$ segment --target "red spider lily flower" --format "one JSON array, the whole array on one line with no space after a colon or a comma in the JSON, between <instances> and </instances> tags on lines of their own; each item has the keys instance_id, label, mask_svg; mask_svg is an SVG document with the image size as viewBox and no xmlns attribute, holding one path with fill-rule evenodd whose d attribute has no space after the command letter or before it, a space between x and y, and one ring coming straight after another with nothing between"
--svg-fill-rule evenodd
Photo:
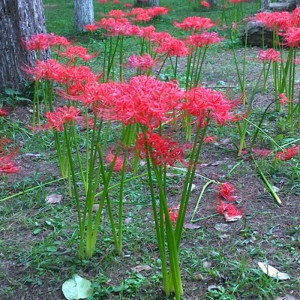
<instances>
[{"instance_id":1,"label":"red spider lily flower","mask_svg":"<svg viewBox=\"0 0 300 300\"><path fill-rule=\"evenodd\" d=\"M52 46L60 45L65 46L71 45L70 44L70 43L65 37L61 36L57 36L52 33L50 34L40 33L42 34L32 35L29 40L25 40L24 42L26 49L31 50L39 51L48 49Z\"/></svg>"},{"instance_id":2,"label":"red spider lily flower","mask_svg":"<svg viewBox=\"0 0 300 300\"><path fill-rule=\"evenodd\" d=\"M156 165L160 165L173 166L178 162L184 162L184 153L182 147L176 142L172 141L168 138L164 138L158 134L149 131L146 135L142 133L140 133L136 141L136 145L135 147L138 152L141 159L148 157L150 157Z\"/></svg>"},{"instance_id":3,"label":"red spider lily flower","mask_svg":"<svg viewBox=\"0 0 300 300\"><path fill-rule=\"evenodd\" d=\"M0 108L0 117L2 117L8 115L8 112L2 108Z\"/></svg>"},{"instance_id":4,"label":"red spider lily flower","mask_svg":"<svg viewBox=\"0 0 300 300\"><path fill-rule=\"evenodd\" d=\"M297 7L297 8L293 10L291 17L291 20L292 26L296 27L300 27L300 7Z\"/></svg>"},{"instance_id":5,"label":"red spider lily flower","mask_svg":"<svg viewBox=\"0 0 300 300\"><path fill-rule=\"evenodd\" d=\"M284 93L280 93L282 94L279 94L279 100L282 105L284 105L289 102L289 99L287 97Z\"/></svg>"},{"instance_id":6,"label":"red spider lily flower","mask_svg":"<svg viewBox=\"0 0 300 300\"><path fill-rule=\"evenodd\" d=\"M135 68L139 68L144 71L151 69L154 65L154 61L151 56L150 54L145 54L141 56L135 55L130 56L128 60L128 65L131 67Z\"/></svg>"},{"instance_id":7,"label":"red spider lily flower","mask_svg":"<svg viewBox=\"0 0 300 300\"><path fill-rule=\"evenodd\" d=\"M218 213L224 215L226 221L231 222L235 221L242 218L243 216L243 210L238 209L235 204L230 203L226 203L222 201L220 201L218 206L217 209Z\"/></svg>"},{"instance_id":8,"label":"red spider lily flower","mask_svg":"<svg viewBox=\"0 0 300 300\"><path fill-rule=\"evenodd\" d=\"M209 2L205 1L201 1L201 6L205 7L206 8L210 8L211 6L211 4Z\"/></svg>"},{"instance_id":9,"label":"red spider lily flower","mask_svg":"<svg viewBox=\"0 0 300 300\"><path fill-rule=\"evenodd\" d=\"M14 158L17 154L17 149L15 149L11 152L12 151L3 150L3 147L7 144L11 142L11 140L6 138L1 138L0 141L0 175L4 174L8 174L15 173L19 171L19 168L13 160Z\"/></svg>"},{"instance_id":10,"label":"red spider lily flower","mask_svg":"<svg viewBox=\"0 0 300 300\"><path fill-rule=\"evenodd\" d=\"M85 28L87 31L94 32L98 30L98 26L93 24L87 24L89 25L85 25Z\"/></svg>"},{"instance_id":11,"label":"red spider lily flower","mask_svg":"<svg viewBox=\"0 0 300 300\"><path fill-rule=\"evenodd\" d=\"M186 92L186 97L187 101L183 105L183 109L188 112L192 115L197 117L199 126L202 127L206 125L206 118L215 119L217 123L221 125L228 121L234 121L238 119L230 110L237 104L232 101L227 100L223 93L202 87L196 87Z\"/></svg>"},{"instance_id":12,"label":"red spider lily flower","mask_svg":"<svg viewBox=\"0 0 300 300\"><path fill-rule=\"evenodd\" d=\"M174 38L169 38L160 43L160 45L156 50L156 52L161 53L168 54L169 56L173 56L182 57L187 56L189 53L189 51L187 47L184 42L178 39Z\"/></svg>"},{"instance_id":13,"label":"red spider lily flower","mask_svg":"<svg viewBox=\"0 0 300 300\"><path fill-rule=\"evenodd\" d=\"M71 106L69 107L66 106L62 107L58 107L55 112L47 112L46 115L48 122L47 128L50 128L54 130L63 131L64 127L64 125L76 119L80 113L81 112L78 108Z\"/></svg>"},{"instance_id":14,"label":"red spider lily flower","mask_svg":"<svg viewBox=\"0 0 300 300\"><path fill-rule=\"evenodd\" d=\"M122 2L119 0L113 0L113 2L111 3L116 4L120 4Z\"/></svg>"},{"instance_id":15,"label":"red spider lily flower","mask_svg":"<svg viewBox=\"0 0 300 300\"><path fill-rule=\"evenodd\" d=\"M232 22L231 26L233 30L237 30L238 26L239 25L235 22Z\"/></svg>"},{"instance_id":16,"label":"red spider lily flower","mask_svg":"<svg viewBox=\"0 0 300 300\"><path fill-rule=\"evenodd\" d=\"M64 57L68 57L72 63L76 58L81 58L85 61L91 60L92 59L98 56L98 54L91 55L87 53L88 49L84 47L78 46L71 46L67 48L65 52L61 52L60 55Z\"/></svg>"},{"instance_id":17,"label":"red spider lily flower","mask_svg":"<svg viewBox=\"0 0 300 300\"><path fill-rule=\"evenodd\" d=\"M256 20L261 22L271 29L276 31L281 30L287 30L292 24L292 20L291 15L289 12L283 11L285 12L272 12L274 13L264 12L258 13L255 18Z\"/></svg>"},{"instance_id":18,"label":"red spider lily flower","mask_svg":"<svg viewBox=\"0 0 300 300\"><path fill-rule=\"evenodd\" d=\"M265 149L257 149L253 148L252 151L254 153L262 157L266 157L270 155L272 152L271 150Z\"/></svg>"},{"instance_id":19,"label":"red spider lily flower","mask_svg":"<svg viewBox=\"0 0 300 300\"><path fill-rule=\"evenodd\" d=\"M145 38L150 39L151 36L155 33L156 29L154 26L151 25L146 27L141 27L141 36Z\"/></svg>"},{"instance_id":20,"label":"red spider lily flower","mask_svg":"<svg viewBox=\"0 0 300 300\"><path fill-rule=\"evenodd\" d=\"M270 49L266 50L260 50L259 53L258 57L261 62L276 62L280 61L280 51L276 51L275 49Z\"/></svg>"},{"instance_id":21,"label":"red spider lily flower","mask_svg":"<svg viewBox=\"0 0 300 300\"><path fill-rule=\"evenodd\" d=\"M124 161L123 157L119 156L117 156L116 159L114 167L114 171L118 172L122 171L123 165L124 165ZM114 160L115 158L115 154L112 153L112 149L110 149L106 157L106 161L111 164Z\"/></svg>"},{"instance_id":22,"label":"red spider lily flower","mask_svg":"<svg viewBox=\"0 0 300 300\"><path fill-rule=\"evenodd\" d=\"M291 27L287 29L287 30L283 35L285 39L286 43L289 47L296 47L294 48L300 47L300 28L298 27Z\"/></svg>"},{"instance_id":23,"label":"red spider lily flower","mask_svg":"<svg viewBox=\"0 0 300 300\"><path fill-rule=\"evenodd\" d=\"M30 67L24 67L23 70L34 77L34 79L38 81L42 79L49 80L53 80L58 82L62 82L65 77L66 73L66 69L65 65L60 64L57 60L53 59L47 59L49 60L45 61L38 60L36 66L32 68Z\"/></svg>"},{"instance_id":24,"label":"red spider lily flower","mask_svg":"<svg viewBox=\"0 0 300 300\"><path fill-rule=\"evenodd\" d=\"M159 44L160 44L167 40L172 39L174 38L169 34L171 33L165 32L153 32L148 36L150 37L145 37L152 42Z\"/></svg>"},{"instance_id":25,"label":"red spider lily flower","mask_svg":"<svg viewBox=\"0 0 300 300\"><path fill-rule=\"evenodd\" d=\"M217 195L218 199L220 199L224 198L225 200L234 202L238 199L237 198L234 194L236 191L235 187L231 184L227 182L228 183L224 183L219 186L219 190Z\"/></svg>"},{"instance_id":26,"label":"red spider lily flower","mask_svg":"<svg viewBox=\"0 0 300 300\"><path fill-rule=\"evenodd\" d=\"M215 136L207 136L204 138L204 142L207 143L214 143L217 139L217 137Z\"/></svg>"},{"instance_id":27,"label":"red spider lily flower","mask_svg":"<svg viewBox=\"0 0 300 300\"><path fill-rule=\"evenodd\" d=\"M165 7L157 7L159 6L150 8L147 10L149 14L153 17L155 17L161 15L165 15L169 13L169 9Z\"/></svg>"},{"instance_id":28,"label":"red spider lily flower","mask_svg":"<svg viewBox=\"0 0 300 300\"><path fill-rule=\"evenodd\" d=\"M125 2L124 7L129 8L133 7L133 4L129 3L126 3Z\"/></svg>"},{"instance_id":29,"label":"red spider lily flower","mask_svg":"<svg viewBox=\"0 0 300 300\"><path fill-rule=\"evenodd\" d=\"M191 16L193 17L188 17L185 19L184 19L182 23L179 23L175 21L174 24L175 26L184 30L191 30L198 31L206 29L210 29L211 27L216 26L216 24L212 22L213 21L209 18L204 18L196 16Z\"/></svg>"},{"instance_id":30,"label":"red spider lily flower","mask_svg":"<svg viewBox=\"0 0 300 300\"><path fill-rule=\"evenodd\" d=\"M179 212L180 206L178 205L179 206L169 208L168 210L170 218L172 222L172 223L176 223L179 216Z\"/></svg>"},{"instance_id":31,"label":"red spider lily flower","mask_svg":"<svg viewBox=\"0 0 300 300\"><path fill-rule=\"evenodd\" d=\"M206 32L206 31L200 34L194 34L188 37L186 41L187 44L190 45L201 48L202 47L206 46L206 47L210 46L208 45L217 44L224 40L224 38L222 38L215 32Z\"/></svg>"},{"instance_id":32,"label":"red spider lily flower","mask_svg":"<svg viewBox=\"0 0 300 300\"><path fill-rule=\"evenodd\" d=\"M126 16L126 13L121 10L111 10L107 16L111 18L116 18L114 19L123 18Z\"/></svg>"},{"instance_id":33,"label":"red spider lily flower","mask_svg":"<svg viewBox=\"0 0 300 300\"><path fill-rule=\"evenodd\" d=\"M101 104L99 113L105 113L107 110L111 119L122 121L125 125L137 123L146 125L150 128L158 127L161 122L165 122L173 117L174 110L181 108L181 100L184 96L184 92L180 89L176 83L172 82L162 82L151 77L143 76L139 76L135 77L132 77L129 84L122 83L117 85L113 83L114 92L108 95L105 91L107 101L103 96L102 101L105 105Z\"/></svg>"},{"instance_id":34,"label":"red spider lily flower","mask_svg":"<svg viewBox=\"0 0 300 300\"><path fill-rule=\"evenodd\" d=\"M297 155L299 155L300 153L300 146L293 146L293 147L286 149L285 149L281 152L277 152L277 157L279 160L283 160L286 161L291 159Z\"/></svg>"},{"instance_id":35,"label":"red spider lily flower","mask_svg":"<svg viewBox=\"0 0 300 300\"><path fill-rule=\"evenodd\" d=\"M108 3L108 0L99 0L99 3L103 4Z\"/></svg>"}]
</instances>

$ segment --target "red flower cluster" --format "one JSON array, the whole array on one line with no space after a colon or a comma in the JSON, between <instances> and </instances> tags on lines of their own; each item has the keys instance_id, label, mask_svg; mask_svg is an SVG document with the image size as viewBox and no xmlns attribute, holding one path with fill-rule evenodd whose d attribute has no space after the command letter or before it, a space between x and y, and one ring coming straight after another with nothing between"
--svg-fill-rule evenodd
<instances>
[{"instance_id":1,"label":"red flower cluster","mask_svg":"<svg viewBox=\"0 0 300 300\"><path fill-rule=\"evenodd\" d=\"M262 157L265 157L271 154L271 150L265 149L254 149L256 148L252 149L252 152Z\"/></svg>"},{"instance_id":2,"label":"red flower cluster","mask_svg":"<svg viewBox=\"0 0 300 300\"><path fill-rule=\"evenodd\" d=\"M170 217L171 221L174 223L176 223L179 216L179 212L180 206L178 205L179 206L169 208L168 210Z\"/></svg>"},{"instance_id":3,"label":"red flower cluster","mask_svg":"<svg viewBox=\"0 0 300 300\"><path fill-rule=\"evenodd\" d=\"M196 16L191 16L193 17L188 17L185 19L184 19L182 23L179 23L175 21L174 24L175 26L184 30L188 30L199 31L206 29L210 29L211 27L216 26L216 24L212 22L213 21L209 18L204 18Z\"/></svg>"},{"instance_id":4,"label":"red flower cluster","mask_svg":"<svg viewBox=\"0 0 300 300\"><path fill-rule=\"evenodd\" d=\"M0 108L0 117L6 116L8 113L7 111L2 108Z\"/></svg>"},{"instance_id":5,"label":"red flower cluster","mask_svg":"<svg viewBox=\"0 0 300 300\"><path fill-rule=\"evenodd\" d=\"M256 20L261 22L273 30L279 31L280 30L286 30L290 27L292 26L292 18L290 13L285 11L281 12L272 12L274 13L264 12L258 13L255 18Z\"/></svg>"},{"instance_id":6,"label":"red flower cluster","mask_svg":"<svg viewBox=\"0 0 300 300\"><path fill-rule=\"evenodd\" d=\"M201 6L205 7L206 8L210 8L211 6L211 4L209 2L205 1L201 1Z\"/></svg>"},{"instance_id":7,"label":"red flower cluster","mask_svg":"<svg viewBox=\"0 0 300 300\"><path fill-rule=\"evenodd\" d=\"M235 187L229 183L223 183L219 188L217 195L218 204L217 211L225 217L226 221L235 221L243 217L243 210L238 209L234 203L231 202L236 202L237 200L236 196L234 194L236 191ZM226 200L227 202L223 201L222 199Z\"/></svg>"},{"instance_id":8,"label":"red flower cluster","mask_svg":"<svg viewBox=\"0 0 300 300\"><path fill-rule=\"evenodd\" d=\"M267 50L260 50L258 56L261 62L278 62L280 59L280 51L276 51L275 49L269 49Z\"/></svg>"},{"instance_id":9,"label":"red flower cluster","mask_svg":"<svg viewBox=\"0 0 300 300\"><path fill-rule=\"evenodd\" d=\"M124 165L124 161L123 157L119 156L117 156L116 159L114 167L114 171L118 172L122 171L123 165ZM113 154L112 149L110 149L106 157L107 162L111 164L114 160L115 158L115 154Z\"/></svg>"},{"instance_id":10,"label":"red flower cluster","mask_svg":"<svg viewBox=\"0 0 300 300\"><path fill-rule=\"evenodd\" d=\"M159 46L156 50L156 52L161 53L168 54L169 56L173 56L182 57L186 56L189 54L189 50L188 49L184 42L178 39L173 37L170 37L160 42Z\"/></svg>"},{"instance_id":11,"label":"red flower cluster","mask_svg":"<svg viewBox=\"0 0 300 300\"><path fill-rule=\"evenodd\" d=\"M17 166L13 160L16 155L17 155L17 151L16 149L10 153L6 150L3 149L5 145L11 142L11 140L6 138L1 138L0 141L0 175L5 174L9 174L18 172L19 170L18 166Z\"/></svg>"},{"instance_id":12,"label":"red flower cluster","mask_svg":"<svg viewBox=\"0 0 300 300\"><path fill-rule=\"evenodd\" d=\"M91 60L97 56L97 54L91 55L87 53L88 51L88 49L84 47L78 46L71 46L67 48L65 52L61 52L60 55L64 57L68 57L72 63L75 59L79 58L81 58L85 61Z\"/></svg>"},{"instance_id":13,"label":"red flower cluster","mask_svg":"<svg viewBox=\"0 0 300 300\"><path fill-rule=\"evenodd\" d=\"M202 87L196 87L186 92L186 103L183 104L183 109L190 113L192 115L197 117L199 126L206 126L206 118L214 118L218 124L223 124L228 121L233 121L236 119L230 110L237 104L232 101L226 99L223 93Z\"/></svg>"},{"instance_id":14,"label":"red flower cluster","mask_svg":"<svg viewBox=\"0 0 300 300\"><path fill-rule=\"evenodd\" d=\"M287 29L287 30L283 35L285 39L286 43L289 47L300 47L300 28L298 27L291 27ZM300 15L299 18L300 20Z\"/></svg>"},{"instance_id":15,"label":"red flower cluster","mask_svg":"<svg viewBox=\"0 0 300 300\"><path fill-rule=\"evenodd\" d=\"M280 93L282 94L279 94L279 100L282 105L284 105L289 102L289 99L287 97L284 93Z\"/></svg>"},{"instance_id":16,"label":"red flower cluster","mask_svg":"<svg viewBox=\"0 0 300 300\"><path fill-rule=\"evenodd\" d=\"M207 47L213 44L217 44L224 40L224 38L222 38L215 32L206 32L206 31L200 34L194 34L188 37L186 41L187 44L193 46L201 48L202 47Z\"/></svg>"},{"instance_id":17,"label":"red flower cluster","mask_svg":"<svg viewBox=\"0 0 300 300\"><path fill-rule=\"evenodd\" d=\"M61 36L57 36L52 33L50 34L41 33L41 34L34 35L33 34L29 40L24 40L25 47L29 50L33 50L37 51L46 50L53 46L68 46L71 44L70 43L65 37Z\"/></svg>"},{"instance_id":18,"label":"red flower cluster","mask_svg":"<svg viewBox=\"0 0 300 300\"><path fill-rule=\"evenodd\" d=\"M74 120L79 116L80 112L81 111L77 108L72 106L69 107L66 106L62 107L58 107L55 112L48 112L47 111L46 116L48 120L48 123L45 128L61 131L63 131L64 127L64 125Z\"/></svg>"},{"instance_id":19,"label":"red flower cluster","mask_svg":"<svg viewBox=\"0 0 300 300\"><path fill-rule=\"evenodd\" d=\"M204 142L207 143L214 143L217 139L217 137L215 136L207 136L204 138Z\"/></svg>"},{"instance_id":20,"label":"red flower cluster","mask_svg":"<svg viewBox=\"0 0 300 300\"><path fill-rule=\"evenodd\" d=\"M148 131L146 136L142 133L140 133L136 142L136 148L138 152L141 159L148 157L152 158L156 165L163 165L174 166L177 161L182 162L184 161L184 153L182 149L178 143L170 140L171 139L164 138L158 134Z\"/></svg>"},{"instance_id":21,"label":"red flower cluster","mask_svg":"<svg viewBox=\"0 0 300 300\"><path fill-rule=\"evenodd\" d=\"M286 149L285 149L281 152L277 152L277 158L280 160L285 160L283 161L289 160L296 156L300 154L300 146L293 146L293 147Z\"/></svg>"},{"instance_id":22,"label":"red flower cluster","mask_svg":"<svg viewBox=\"0 0 300 300\"><path fill-rule=\"evenodd\" d=\"M144 71L151 69L154 65L154 61L151 56L152 55L145 53L147 54L141 55L143 56L134 55L130 56L128 60L128 65L133 68L138 68Z\"/></svg>"}]
</instances>

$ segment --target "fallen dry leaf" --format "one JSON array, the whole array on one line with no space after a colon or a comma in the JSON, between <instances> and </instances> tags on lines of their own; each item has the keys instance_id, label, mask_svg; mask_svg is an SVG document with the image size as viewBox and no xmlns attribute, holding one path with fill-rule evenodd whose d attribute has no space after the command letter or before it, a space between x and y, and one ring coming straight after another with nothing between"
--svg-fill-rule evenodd
<instances>
[{"instance_id":1,"label":"fallen dry leaf","mask_svg":"<svg viewBox=\"0 0 300 300\"><path fill-rule=\"evenodd\" d=\"M142 271L147 271L151 270L151 267L148 265L138 265L138 266L131 268L131 270L138 273Z\"/></svg>"},{"instance_id":2,"label":"fallen dry leaf","mask_svg":"<svg viewBox=\"0 0 300 300\"><path fill-rule=\"evenodd\" d=\"M61 202L63 198L63 196L59 194L50 194L52 195L48 195L46 198L46 203L51 204L56 204Z\"/></svg>"},{"instance_id":3,"label":"fallen dry leaf","mask_svg":"<svg viewBox=\"0 0 300 300\"><path fill-rule=\"evenodd\" d=\"M289 280L290 278L290 276L286 273L281 272L275 268L271 266L266 263L258 262L258 264L260 268L264 273L273 278L275 278L281 280Z\"/></svg>"},{"instance_id":4,"label":"fallen dry leaf","mask_svg":"<svg viewBox=\"0 0 300 300\"><path fill-rule=\"evenodd\" d=\"M185 225L184 223L184 228L187 229L198 229L202 226L200 225L199 225L192 223L186 223Z\"/></svg>"}]
</instances>

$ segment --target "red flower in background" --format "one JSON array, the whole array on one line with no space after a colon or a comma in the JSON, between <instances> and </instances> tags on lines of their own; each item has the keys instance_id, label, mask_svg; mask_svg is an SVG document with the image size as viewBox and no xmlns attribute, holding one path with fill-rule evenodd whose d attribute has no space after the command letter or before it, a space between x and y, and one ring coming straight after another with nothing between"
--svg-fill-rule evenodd
<instances>
[{"instance_id":1,"label":"red flower in background","mask_svg":"<svg viewBox=\"0 0 300 300\"><path fill-rule=\"evenodd\" d=\"M206 8L210 8L211 6L211 4L209 2L205 1L201 1L201 5Z\"/></svg>"},{"instance_id":2,"label":"red flower in background","mask_svg":"<svg viewBox=\"0 0 300 300\"><path fill-rule=\"evenodd\" d=\"M19 168L13 160L17 154L17 149L15 149L12 151L4 150L3 147L7 144L11 142L11 140L6 138L1 138L0 141L0 175L4 174L8 174L15 173L19 171Z\"/></svg>"},{"instance_id":3,"label":"red flower in background","mask_svg":"<svg viewBox=\"0 0 300 300\"><path fill-rule=\"evenodd\" d=\"M293 147L286 149L285 149L281 152L277 152L277 157L279 160L283 160L286 161L291 159L297 155L299 155L300 153L300 146L293 146Z\"/></svg>"},{"instance_id":4,"label":"red flower in background","mask_svg":"<svg viewBox=\"0 0 300 300\"><path fill-rule=\"evenodd\" d=\"M133 55L129 57L128 61L128 65L131 67L135 68L139 68L144 71L151 69L154 65L154 61L151 56L152 55L145 53L147 54L145 54L141 56L137 55Z\"/></svg>"},{"instance_id":5,"label":"red flower in background","mask_svg":"<svg viewBox=\"0 0 300 300\"><path fill-rule=\"evenodd\" d=\"M238 209L235 204L230 203L226 203L222 201L220 201L217 208L217 212L223 215L224 215L226 221L230 222L235 221L242 218L243 216L244 211L242 209Z\"/></svg>"},{"instance_id":6,"label":"red flower in background","mask_svg":"<svg viewBox=\"0 0 300 300\"><path fill-rule=\"evenodd\" d=\"M252 149L252 152L262 157L265 157L270 155L272 151L268 149L254 149L256 148Z\"/></svg>"},{"instance_id":7,"label":"red flower in background","mask_svg":"<svg viewBox=\"0 0 300 300\"><path fill-rule=\"evenodd\" d=\"M189 51L187 47L184 42L178 39L174 38L170 38L161 42L159 46L156 50L156 52L161 53L167 54L170 56L174 56L183 57L188 55L189 53Z\"/></svg>"},{"instance_id":8,"label":"red flower in background","mask_svg":"<svg viewBox=\"0 0 300 300\"><path fill-rule=\"evenodd\" d=\"M260 50L258 56L261 62L269 62L267 61L278 62L280 59L280 51L276 51L275 49L269 49L267 50Z\"/></svg>"},{"instance_id":9,"label":"red flower in background","mask_svg":"<svg viewBox=\"0 0 300 300\"><path fill-rule=\"evenodd\" d=\"M29 40L24 40L24 42L26 49L31 50L39 51L48 49L52 46L60 45L62 46L66 46L70 45L70 43L65 37L61 36L57 36L52 33L50 34L40 33L42 34L32 35Z\"/></svg>"},{"instance_id":10,"label":"red flower in background","mask_svg":"<svg viewBox=\"0 0 300 300\"><path fill-rule=\"evenodd\" d=\"M291 27L287 29L287 30L283 35L285 39L286 43L289 47L296 47L294 48L300 47L300 28L298 27ZM299 17L300 19L300 16Z\"/></svg>"},{"instance_id":11,"label":"red flower in background","mask_svg":"<svg viewBox=\"0 0 300 300\"><path fill-rule=\"evenodd\" d=\"M98 26L97 25L89 24L84 26L86 27L85 28L87 31L94 32L98 30Z\"/></svg>"},{"instance_id":12,"label":"red flower in background","mask_svg":"<svg viewBox=\"0 0 300 300\"><path fill-rule=\"evenodd\" d=\"M124 164L124 160L122 156L117 156L115 161L114 170L114 171L118 172L122 171L123 166ZM106 157L106 161L111 164L112 164L115 158L115 154L113 154L112 149L110 149Z\"/></svg>"},{"instance_id":13,"label":"red flower in background","mask_svg":"<svg viewBox=\"0 0 300 300\"><path fill-rule=\"evenodd\" d=\"M69 107L66 106L62 107L58 107L55 112L47 112L46 115L48 122L47 128L53 129L54 130L63 131L63 129L64 125L74 120L76 120L76 118L80 113L81 112L78 108L71 106Z\"/></svg>"},{"instance_id":14,"label":"red flower in background","mask_svg":"<svg viewBox=\"0 0 300 300\"><path fill-rule=\"evenodd\" d=\"M174 24L175 26L184 30L191 30L198 31L206 29L210 29L212 27L216 26L216 24L212 22L213 21L209 18L204 18L196 16L191 16L193 17L188 17L181 23L175 21Z\"/></svg>"},{"instance_id":15,"label":"red flower in background","mask_svg":"<svg viewBox=\"0 0 300 300\"><path fill-rule=\"evenodd\" d=\"M204 142L207 143L214 143L217 139L217 137L215 136L207 136L204 138Z\"/></svg>"},{"instance_id":16,"label":"red flower in background","mask_svg":"<svg viewBox=\"0 0 300 300\"><path fill-rule=\"evenodd\" d=\"M285 11L281 12L272 12L274 13L264 12L258 13L255 18L256 20L261 22L273 30L287 30L292 24L292 18L290 13Z\"/></svg>"},{"instance_id":17,"label":"red flower in background","mask_svg":"<svg viewBox=\"0 0 300 300\"><path fill-rule=\"evenodd\" d=\"M60 55L64 57L68 57L72 63L76 58L81 58L85 61L91 60L92 59L98 56L98 54L95 54L91 55L87 53L88 51L88 49L84 47L78 46L71 46L67 48L65 52L61 52Z\"/></svg>"},{"instance_id":18,"label":"red flower in background","mask_svg":"<svg viewBox=\"0 0 300 300\"><path fill-rule=\"evenodd\" d=\"M6 116L8 113L5 109L1 108L0 109L0 117Z\"/></svg>"},{"instance_id":19,"label":"red flower in background","mask_svg":"<svg viewBox=\"0 0 300 300\"><path fill-rule=\"evenodd\" d=\"M224 183L219 186L219 190L217 196L219 199L224 198L225 200L234 202L238 199L237 198L234 194L236 193L236 191L235 187L231 184L227 182L228 183Z\"/></svg>"},{"instance_id":20,"label":"red flower in background","mask_svg":"<svg viewBox=\"0 0 300 300\"><path fill-rule=\"evenodd\" d=\"M201 47L208 46L213 44L217 44L224 40L224 38L222 38L215 32L206 32L206 31L200 34L194 34L188 37L186 41L187 44L190 45L197 47Z\"/></svg>"},{"instance_id":21,"label":"red flower in background","mask_svg":"<svg viewBox=\"0 0 300 300\"><path fill-rule=\"evenodd\" d=\"M284 93L280 93L282 94L279 94L279 100L282 105L284 105L289 102L289 99L287 97Z\"/></svg>"}]
</instances>

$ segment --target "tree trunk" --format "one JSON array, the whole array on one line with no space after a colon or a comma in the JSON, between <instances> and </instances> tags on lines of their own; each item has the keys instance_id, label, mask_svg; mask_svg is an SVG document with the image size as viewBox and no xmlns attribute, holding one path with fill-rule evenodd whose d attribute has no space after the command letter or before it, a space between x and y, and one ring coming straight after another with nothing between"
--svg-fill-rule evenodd
<instances>
[{"instance_id":1,"label":"tree trunk","mask_svg":"<svg viewBox=\"0 0 300 300\"><path fill-rule=\"evenodd\" d=\"M261 0L261 10L267 10L269 8L270 0Z\"/></svg>"},{"instance_id":2,"label":"tree trunk","mask_svg":"<svg viewBox=\"0 0 300 300\"><path fill-rule=\"evenodd\" d=\"M0 91L6 87L19 90L23 89L25 85L25 73L22 69L25 65L30 66L34 65L36 56L35 52L25 50L24 47L23 40L30 37L31 35L46 32L45 19L43 9L42 0L0 0Z\"/></svg>"},{"instance_id":3,"label":"tree trunk","mask_svg":"<svg viewBox=\"0 0 300 300\"><path fill-rule=\"evenodd\" d=\"M85 25L92 24L94 24L94 11L93 0L74 0L74 9L75 29L77 31L84 31L85 29Z\"/></svg>"},{"instance_id":4,"label":"tree trunk","mask_svg":"<svg viewBox=\"0 0 300 300\"><path fill-rule=\"evenodd\" d=\"M154 7L158 7L159 5L159 0L151 0L151 6Z\"/></svg>"}]
</instances>

